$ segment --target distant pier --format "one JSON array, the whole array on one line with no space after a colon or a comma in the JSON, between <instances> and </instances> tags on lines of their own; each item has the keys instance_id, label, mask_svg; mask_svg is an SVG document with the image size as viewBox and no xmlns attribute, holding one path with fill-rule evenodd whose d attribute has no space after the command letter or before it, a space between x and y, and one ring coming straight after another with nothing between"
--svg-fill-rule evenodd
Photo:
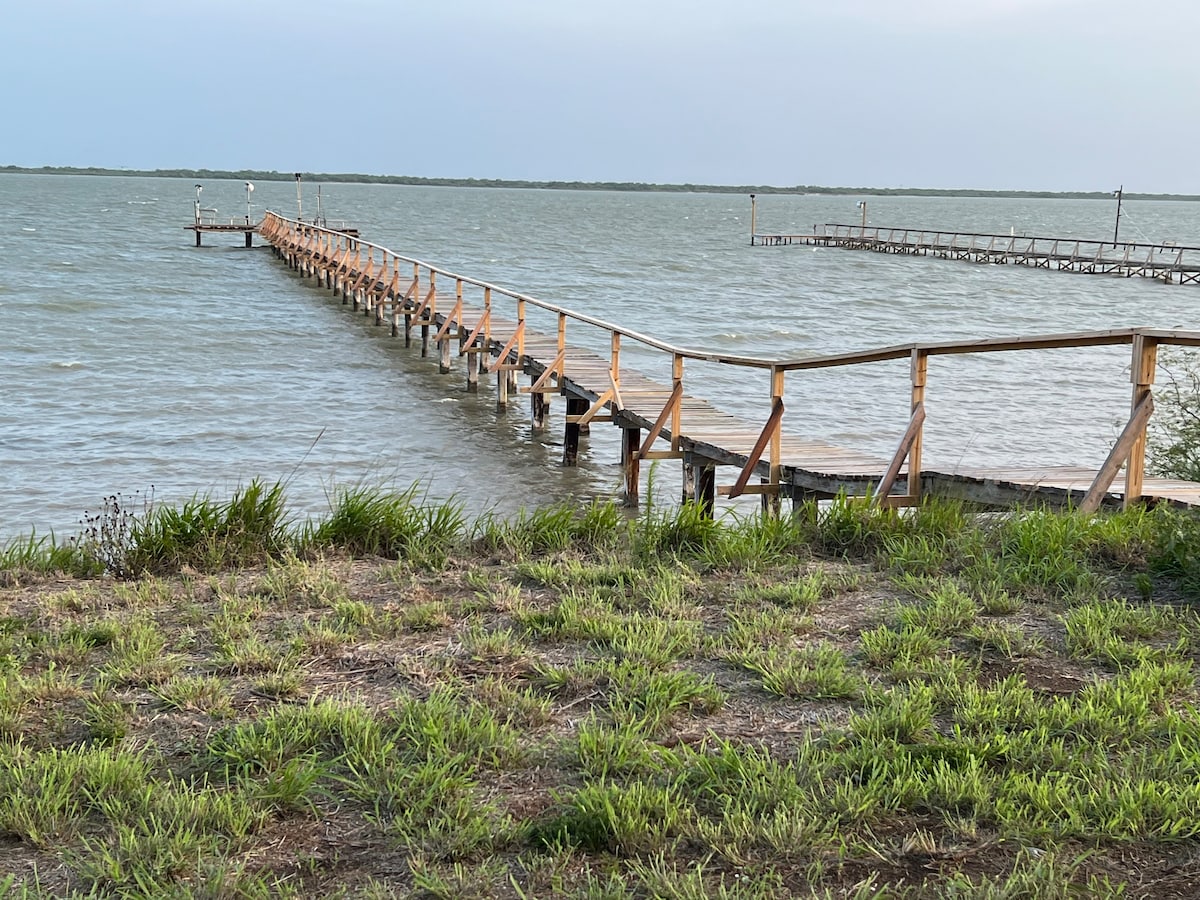
<instances>
[{"instance_id":1,"label":"distant pier","mask_svg":"<svg viewBox=\"0 0 1200 900\"><path fill-rule=\"evenodd\" d=\"M811 233L764 233L755 231L752 214L751 246L819 246L897 254L929 256L980 263L1009 264L1077 273L1151 278L1167 284L1200 284L1200 247L1174 243L1119 242L1090 239L945 231L914 228L839 224L814 225Z\"/></svg>"}]
</instances>

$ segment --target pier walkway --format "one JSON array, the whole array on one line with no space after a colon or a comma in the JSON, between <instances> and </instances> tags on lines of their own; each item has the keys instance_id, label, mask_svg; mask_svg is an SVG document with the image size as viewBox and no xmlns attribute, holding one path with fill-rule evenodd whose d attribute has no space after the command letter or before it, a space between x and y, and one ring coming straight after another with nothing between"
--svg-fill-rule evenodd
<instances>
[{"instance_id":1,"label":"pier walkway","mask_svg":"<svg viewBox=\"0 0 1200 900\"><path fill-rule=\"evenodd\" d=\"M1200 346L1200 332L1140 329L908 345L804 359L764 359L682 348L557 305L407 257L344 232L315 226L268 212L258 231L290 266L410 344L418 338L423 357L434 355L443 374L463 359L468 391L477 391L481 375L495 375L497 407L506 409L514 397L528 393L534 430L547 428L550 397L565 397L563 464L576 464L581 436L592 423L607 422L621 428L626 503L638 503L640 464L647 459L679 459L683 465L683 499L693 499L711 510L717 496L761 495L765 507L777 510L781 500L831 497L843 492L893 506L914 505L926 494L945 494L992 506L1034 501L1085 509L1146 501L1200 506L1200 484L1144 476L1146 425L1153 411L1152 388L1159 345ZM1130 419L1101 468L1033 467L925 469L921 457L928 361L939 355L1020 352L1125 344L1131 349L1132 395ZM836 446L800 435L804 423L787 422L784 398L789 374L795 391L804 371L907 359L909 427L896 437L896 451L889 459ZM765 383L761 419L750 421L720 410L695 392L700 380L687 380L689 361L739 367L747 384ZM655 379L622 362L622 350L632 345L660 357L668 378ZM721 468L736 470L731 483L717 486L716 473Z\"/></svg>"},{"instance_id":2,"label":"pier walkway","mask_svg":"<svg viewBox=\"0 0 1200 900\"><path fill-rule=\"evenodd\" d=\"M823 246L897 254L919 255L992 264L1011 264L1079 273L1147 277L1169 284L1200 284L1200 247L1166 242L1153 244L1017 235L986 234L906 228L826 223L813 228L813 232L792 234L751 232L751 244L762 246Z\"/></svg>"}]
</instances>

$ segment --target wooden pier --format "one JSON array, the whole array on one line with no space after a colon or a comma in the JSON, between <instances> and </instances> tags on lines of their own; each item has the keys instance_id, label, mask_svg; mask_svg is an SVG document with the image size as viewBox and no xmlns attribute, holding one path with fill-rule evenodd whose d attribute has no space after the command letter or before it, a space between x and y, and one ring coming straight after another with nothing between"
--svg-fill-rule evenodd
<instances>
[{"instance_id":1,"label":"wooden pier","mask_svg":"<svg viewBox=\"0 0 1200 900\"><path fill-rule=\"evenodd\" d=\"M244 235L244 246L248 248L253 246L252 239L258 228L257 223L246 222L242 223L232 221L228 223L197 223L185 226L185 230L191 230L195 232L195 247L202 247L202 235L206 233L239 233Z\"/></svg>"},{"instance_id":2,"label":"wooden pier","mask_svg":"<svg viewBox=\"0 0 1200 900\"><path fill-rule=\"evenodd\" d=\"M1017 235L986 234L861 225L825 224L813 227L812 234L751 233L751 244L759 246L819 246L897 254L918 255L981 263L1022 265L1068 272L1152 278L1168 284L1200 284L1200 247L1166 242L1155 244Z\"/></svg>"},{"instance_id":3,"label":"wooden pier","mask_svg":"<svg viewBox=\"0 0 1200 900\"><path fill-rule=\"evenodd\" d=\"M893 506L916 505L926 494L945 494L988 505L1041 502L1093 510L1100 506L1152 502L1200 506L1200 484L1144 476L1146 427L1152 413L1157 347L1164 345L1200 347L1200 332L1141 329L908 345L804 359L763 359L682 348L536 298L411 259L352 235L268 213L258 230L288 265L410 344L418 328L421 356L436 356L440 373L449 373L461 359L468 391L477 391L482 375L495 375L497 407L505 410L519 394L529 394L533 430L547 428L551 397L565 398L563 465L575 465L583 432L593 423L607 422L622 429L625 502L638 503L640 466L645 460L678 459L682 464L683 497L712 510L717 496L761 495L764 508L777 511L782 499L828 498L842 493ZM942 355L1029 352L1108 345L1127 345L1131 354L1132 390L1130 418L1101 468L1029 467L926 469L921 462L929 358ZM794 391L806 371L898 360L908 360L908 427L896 437L896 452L886 459L805 437L802 422L788 422L784 397L789 376ZM742 369L748 383L765 382L762 419L749 421L720 410L691 391L687 363L713 363ZM622 362L622 350L631 345L660 356L669 379L655 380ZM718 486L717 471L733 469L732 482Z\"/></svg>"}]
</instances>

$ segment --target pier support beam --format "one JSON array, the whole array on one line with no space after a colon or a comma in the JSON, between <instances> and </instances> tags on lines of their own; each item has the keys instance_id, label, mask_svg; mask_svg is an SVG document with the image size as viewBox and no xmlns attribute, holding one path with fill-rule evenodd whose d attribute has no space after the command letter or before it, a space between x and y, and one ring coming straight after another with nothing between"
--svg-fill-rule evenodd
<instances>
[{"instance_id":1,"label":"pier support beam","mask_svg":"<svg viewBox=\"0 0 1200 900\"><path fill-rule=\"evenodd\" d=\"M695 493L694 502L698 504L706 517L712 517L714 513L716 492L716 466L707 461L695 463Z\"/></svg>"},{"instance_id":2,"label":"pier support beam","mask_svg":"<svg viewBox=\"0 0 1200 900\"><path fill-rule=\"evenodd\" d=\"M530 393L531 407L531 428L533 433L540 433L545 430L550 404L546 394L536 390ZM531 381L535 379L531 375Z\"/></svg>"},{"instance_id":3,"label":"pier support beam","mask_svg":"<svg viewBox=\"0 0 1200 900\"><path fill-rule=\"evenodd\" d=\"M641 429L636 427L623 428L622 457L625 481L624 505L628 507L637 507L639 503L640 473L640 460L639 453L641 442Z\"/></svg>"},{"instance_id":4,"label":"pier support beam","mask_svg":"<svg viewBox=\"0 0 1200 900\"><path fill-rule=\"evenodd\" d=\"M467 375L466 389L468 393L476 393L478 389L478 378L479 368L476 357L482 355L481 353L463 352L467 349L467 337L464 331L460 331L459 340L459 354L465 358Z\"/></svg>"},{"instance_id":5,"label":"pier support beam","mask_svg":"<svg viewBox=\"0 0 1200 900\"><path fill-rule=\"evenodd\" d=\"M566 414L567 418L564 433L564 445L562 465L566 467L575 467L578 463L578 455L581 431L581 427L577 419L587 413L590 404L584 398L568 397Z\"/></svg>"},{"instance_id":6,"label":"pier support beam","mask_svg":"<svg viewBox=\"0 0 1200 900\"><path fill-rule=\"evenodd\" d=\"M509 373L502 369L496 371L497 383L497 410L502 412L506 410L508 405L509 381Z\"/></svg>"}]
</instances>

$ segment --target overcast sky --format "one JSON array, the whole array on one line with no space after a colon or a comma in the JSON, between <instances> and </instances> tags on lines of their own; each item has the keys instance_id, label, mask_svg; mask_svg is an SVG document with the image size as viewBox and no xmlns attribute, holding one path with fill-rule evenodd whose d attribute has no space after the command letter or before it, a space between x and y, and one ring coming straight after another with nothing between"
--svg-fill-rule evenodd
<instances>
[{"instance_id":1,"label":"overcast sky","mask_svg":"<svg viewBox=\"0 0 1200 900\"><path fill-rule=\"evenodd\" d=\"M0 20L0 165L240 169L542 180L1063 190L1200 193L1200 2L1193 0L618 0L109 0L10 0Z\"/></svg>"}]
</instances>

